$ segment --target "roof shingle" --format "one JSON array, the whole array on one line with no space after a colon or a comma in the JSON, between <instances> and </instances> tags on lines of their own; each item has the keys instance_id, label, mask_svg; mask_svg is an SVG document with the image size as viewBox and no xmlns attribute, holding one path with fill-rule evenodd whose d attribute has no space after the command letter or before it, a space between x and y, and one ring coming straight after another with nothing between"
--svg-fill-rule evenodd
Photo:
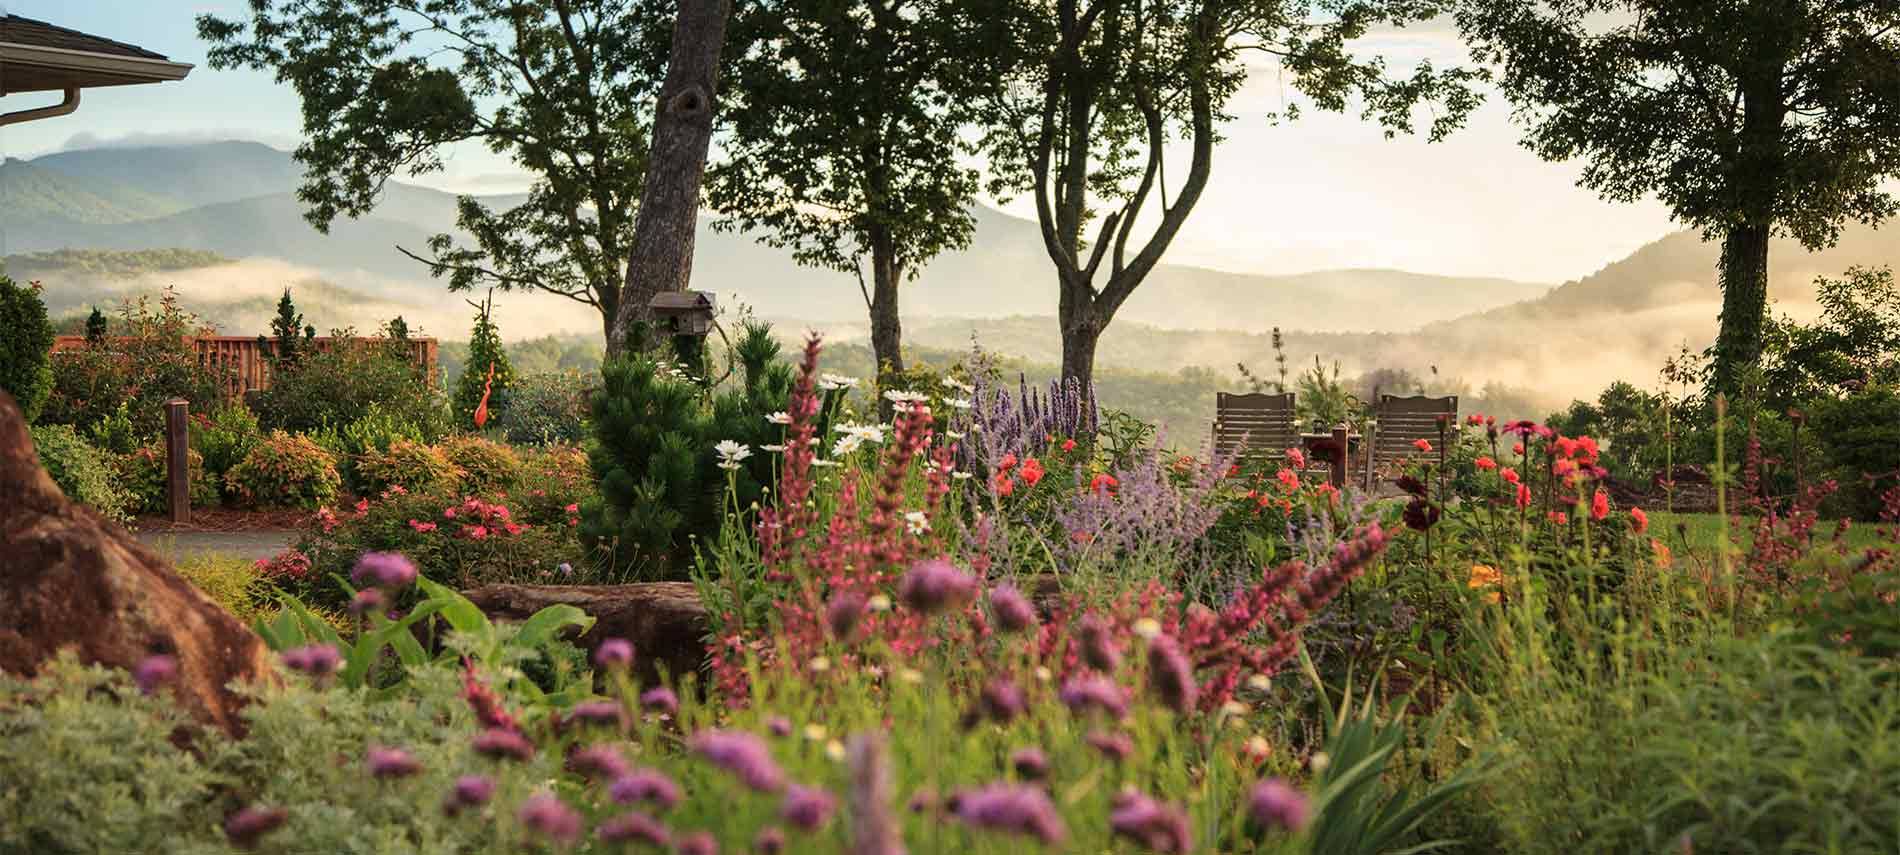
<instances>
[{"instance_id":1,"label":"roof shingle","mask_svg":"<svg viewBox=\"0 0 1900 855\"><path fill-rule=\"evenodd\" d=\"M133 45L14 15L0 16L0 43L12 43L143 59L166 60L165 56Z\"/></svg>"}]
</instances>

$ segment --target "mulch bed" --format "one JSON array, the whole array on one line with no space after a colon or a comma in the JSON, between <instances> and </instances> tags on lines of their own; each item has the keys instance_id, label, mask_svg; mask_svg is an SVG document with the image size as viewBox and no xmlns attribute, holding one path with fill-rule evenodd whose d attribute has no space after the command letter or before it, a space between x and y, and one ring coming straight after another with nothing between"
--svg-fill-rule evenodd
<instances>
[{"instance_id":1,"label":"mulch bed","mask_svg":"<svg viewBox=\"0 0 1900 855\"><path fill-rule=\"evenodd\" d=\"M300 528L312 517L312 512L301 510L248 510L220 509L193 509L188 523L175 525L167 515L141 516L136 521L137 530L145 532L213 532L224 533L254 531L276 531Z\"/></svg>"}]
</instances>

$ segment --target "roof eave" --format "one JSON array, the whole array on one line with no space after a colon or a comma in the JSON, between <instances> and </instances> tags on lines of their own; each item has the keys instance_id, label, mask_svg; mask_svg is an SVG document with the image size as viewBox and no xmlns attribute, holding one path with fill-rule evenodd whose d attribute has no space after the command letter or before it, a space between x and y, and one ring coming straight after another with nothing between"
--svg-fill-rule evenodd
<instances>
[{"instance_id":1,"label":"roof eave","mask_svg":"<svg viewBox=\"0 0 1900 855\"><path fill-rule=\"evenodd\" d=\"M193 65L152 58L124 56L18 43L0 42L0 67L15 65L101 75L102 80L111 79L116 81L105 85L123 85L129 82L161 82L181 80L192 70ZM0 93L5 91L5 71L0 71Z\"/></svg>"}]
</instances>

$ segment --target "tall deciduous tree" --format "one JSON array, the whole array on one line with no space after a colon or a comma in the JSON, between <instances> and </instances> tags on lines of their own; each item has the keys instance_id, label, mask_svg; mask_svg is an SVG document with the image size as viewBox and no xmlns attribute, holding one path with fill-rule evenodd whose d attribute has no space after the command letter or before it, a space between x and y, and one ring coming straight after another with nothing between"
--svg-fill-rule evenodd
<instances>
[{"instance_id":1,"label":"tall deciduous tree","mask_svg":"<svg viewBox=\"0 0 1900 855\"><path fill-rule=\"evenodd\" d=\"M1548 160L1585 159L1582 184L1610 199L1627 202L1653 194L1669 205L1677 219L1721 241L1722 324L1714 350L1712 389L1733 393L1761 354L1766 305L1769 241L1777 232L1791 235L1812 249L1833 244L1845 219L1876 222L1895 213L1897 200L1883 183L1900 172L1900 3L1892 0L1465 0L1456 19L1479 59L1502 67L1501 84L1527 128L1526 145Z\"/></svg>"},{"instance_id":2,"label":"tall deciduous tree","mask_svg":"<svg viewBox=\"0 0 1900 855\"><path fill-rule=\"evenodd\" d=\"M672 29L671 50L653 125L652 153L645 180L621 304L608 331L608 355L623 351L632 328L652 321L648 304L654 294L670 290L685 290L689 283L699 210L700 193L717 105L719 63L731 10L730 0L680 0Z\"/></svg>"},{"instance_id":3,"label":"tall deciduous tree","mask_svg":"<svg viewBox=\"0 0 1900 855\"><path fill-rule=\"evenodd\" d=\"M1467 86L1475 75L1463 70L1441 72L1423 63L1406 79L1388 79L1382 60L1354 56L1351 43L1377 24L1400 24L1433 15L1446 6L1437 0L1019 0L1016 9L1015 69L1004 97L998 100L986 137L1001 172L991 190L1001 195L1024 190L1033 195L1046 249L1056 268L1064 376L1090 383L1099 338L1123 303L1148 276L1178 233L1210 181L1214 149L1226 105L1247 78L1249 54L1273 61L1284 79L1318 108L1339 111L1353 105L1392 134L1412 130L1412 109L1425 99L1444 102L1430 129L1434 140L1456 127L1478 100ZM1165 168L1171 145L1186 147L1187 164L1172 188Z\"/></svg>"},{"instance_id":4,"label":"tall deciduous tree","mask_svg":"<svg viewBox=\"0 0 1900 855\"><path fill-rule=\"evenodd\" d=\"M206 14L197 19L213 68L268 68L301 97L305 140L295 155L307 169L299 197L307 206L306 218L322 231L340 215L361 216L377 206L389 178L440 171L446 146L475 142L508 157L536 178L526 197L502 209L470 196L459 197L457 224L474 242L461 246L453 235L435 235L425 257L405 248L458 291L482 285L545 291L594 307L611 343L635 238L633 213L648 166L648 127L665 44L657 38L669 5L639 0L251 0L248 22Z\"/></svg>"},{"instance_id":5,"label":"tall deciduous tree","mask_svg":"<svg viewBox=\"0 0 1900 855\"><path fill-rule=\"evenodd\" d=\"M721 228L766 229L765 242L790 249L798 263L855 274L871 320L872 347L879 367L903 372L898 288L941 251L967 247L975 226L970 207L982 177L970 160L974 140L958 135L1002 82L997 50L1008 24L991 0L765 0L748 5L735 22L735 42L748 46L728 63L735 93L722 119L724 162L713 169L708 199L723 215Z\"/></svg>"}]
</instances>

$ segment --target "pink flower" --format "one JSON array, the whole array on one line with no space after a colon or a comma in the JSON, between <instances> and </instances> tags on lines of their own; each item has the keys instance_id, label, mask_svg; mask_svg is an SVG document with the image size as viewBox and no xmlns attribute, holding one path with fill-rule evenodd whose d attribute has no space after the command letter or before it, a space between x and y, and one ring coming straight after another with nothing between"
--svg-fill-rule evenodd
<instances>
[{"instance_id":1,"label":"pink flower","mask_svg":"<svg viewBox=\"0 0 1900 855\"><path fill-rule=\"evenodd\" d=\"M419 773L422 769L420 762L407 752L400 749L376 746L371 746L366 753L366 764L372 777L383 779L409 777Z\"/></svg>"},{"instance_id":2,"label":"pink flower","mask_svg":"<svg viewBox=\"0 0 1900 855\"><path fill-rule=\"evenodd\" d=\"M539 793L528 798L518 811L517 818L524 827L559 844L571 843L580 837L583 829L583 819L578 813L551 794Z\"/></svg>"},{"instance_id":3,"label":"pink flower","mask_svg":"<svg viewBox=\"0 0 1900 855\"><path fill-rule=\"evenodd\" d=\"M1151 642L1149 652L1150 684L1166 705L1179 713L1186 713L1191 709L1198 695L1191 664L1177 641L1169 635L1156 635Z\"/></svg>"},{"instance_id":4,"label":"pink flower","mask_svg":"<svg viewBox=\"0 0 1900 855\"><path fill-rule=\"evenodd\" d=\"M444 510L443 515L445 518L452 519L456 518L457 514L456 509L452 508L448 508Z\"/></svg>"},{"instance_id":5,"label":"pink flower","mask_svg":"<svg viewBox=\"0 0 1900 855\"><path fill-rule=\"evenodd\" d=\"M433 522L421 522L414 519L409 519L408 524L414 531L421 533L427 533L437 530L437 524Z\"/></svg>"},{"instance_id":6,"label":"pink flower","mask_svg":"<svg viewBox=\"0 0 1900 855\"><path fill-rule=\"evenodd\" d=\"M824 789L806 787L794 784L788 787L781 807L780 816L794 827L808 831L819 829L829 821L837 806L837 799Z\"/></svg>"},{"instance_id":7,"label":"pink flower","mask_svg":"<svg viewBox=\"0 0 1900 855\"><path fill-rule=\"evenodd\" d=\"M476 736L470 745L478 753L492 758L525 761L533 757L534 747L526 738L515 732L500 728L491 728Z\"/></svg>"},{"instance_id":8,"label":"pink flower","mask_svg":"<svg viewBox=\"0 0 1900 855\"><path fill-rule=\"evenodd\" d=\"M579 510L579 505L576 503L572 503L567 505L563 508L564 512L571 515L573 514L577 514Z\"/></svg>"},{"instance_id":9,"label":"pink flower","mask_svg":"<svg viewBox=\"0 0 1900 855\"><path fill-rule=\"evenodd\" d=\"M371 585L386 589L400 589L413 583L418 576L415 564L401 554L390 552L370 552L362 555L354 566L351 577L357 585Z\"/></svg>"},{"instance_id":10,"label":"pink flower","mask_svg":"<svg viewBox=\"0 0 1900 855\"><path fill-rule=\"evenodd\" d=\"M471 539L478 540L485 539L490 531L484 526L477 525L464 527L464 533Z\"/></svg>"},{"instance_id":11,"label":"pink flower","mask_svg":"<svg viewBox=\"0 0 1900 855\"><path fill-rule=\"evenodd\" d=\"M610 638L601 642L594 654L594 661L599 667L614 669L629 667L633 661L635 653L633 645L624 638Z\"/></svg>"},{"instance_id":12,"label":"pink flower","mask_svg":"<svg viewBox=\"0 0 1900 855\"><path fill-rule=\"evenodd\" d=\"M1066 837L1066 828L1059 813L1045 792L1037 787L995 783L977 789L954 794L950 801L952 810L959 819L972 826L1031 836L1047 844L1061 843Z\"/></svg>"},{"instance_id":13,"label":"pink flower","mask_svg":"<svg viewBox=\"0 0 1900 855\"><path fill-rule=\"evenodd\" d=\"M627 762L618 750L607 744L594 744L574 751L568 758L566 767L585 778L617 780L628 773Z\"/></svg>"},{"instance_id":14,"label":"pink flower","mask_svg":"<svg viewBox=\"0 0 1900 855\"><path fill-rule=\"evenodd\" d=\"M1300 484L1300 479L1297 473L1289 468L1281 468L1275 476L1281 485L1290 491L1299 489Z\"/></svg>"},{"instance_id":15,"label":"pink flower","mask_svg":"<svg viewBox=\"0 0 1900 855\"><path fill-rule=\"evenodd\" d=\"M933 558L920 561L912 566L899 582L897 594L906 604L917 611L930 614L945 610L961 609L974 599L977 591L977 580L942 558Z\"/></svg>"},{"instance_id":16,"label":"pink flower","mask_svg":"<svg viewBox=\"0 0 1900 855\"><path fill-rule=\"evenodd\" d=\"M1294 469L1304 469L1306 466L1306 461L1303 450L1298 448L1292 448L1287 450L1285 455L1287 460Z\"/></svg>"},{"instance_id":17,"label":"pink flower","mask_svg":"<svg viewBox=\"0 0 1900 855\"><path fill-rule=\"evenodd\" d=\"M1000 628L1008 632L1018 632L1035 625L1036 617L1034 607L1024 595L1013 585L1005 583L992 589L989 598L991 609Z\"/></svg>"},{"instance_id":18,"label":"pink flower","mask_svg":"<svg viewBox=\"0 0 1900 855\"><path fill-rule=\"evenodd\" d=\"M642 707L662 714L670 715L677 714L679 706L679 702L675 693L669 688L660 686L647 690L640 695L639 700Z\"/></svg>"},{"instance_id":19,"label":"pink flower","mask_svg":"<svg viewBox=\"0 0 1900 855\"><path fill-rule=\"evenodd\" d=\"M620 815L604 821L597 827L596 834L602 841L611 843L638 842L664 848L671 844L671 835L662 823L646 814L635 811Z\"/></svg>"},{"instance_id":20,"label":"pink flower","mask_svg":"<svg viewBox=\"0 0 1900 855\"><path fill-rule=\"evenodd\" d=\"M1310 803L1306 795L1278 777L1258 782L1252 790L1249 805L1252 816L1259 824L1269 829L1280 829L1297 832L1305 828L1310 818Z\"/></svg>"},{"instance_id":21,"label":"pink flower","mask_svg":"<svg viewBox=\"0 0 1900 855\"><path fill-rule=\"evenodd\" d=\"M1125 734L1105 731L1093 731L1087 737L1087 741L1107 758L1118 762L1124 760L1134 752L1133 740Z\"/></svg>"},{"instance_id":22,"label":"pink flower","mask_svg":"<svg viewBox=\"0 0 1900 855\"><path fill-rule=\"evenodd\" d=\"M1115 835L1128 837L1157 852L1170 853L1184 853L1192 850L1192 838L1188 818L1180 808L1160 802L1140 793L1124 792L1116 797L1110 819L1111 829Z\"/></svg>"},{"instance_id":23,"label":"pink flower","mask_svg":"<svg viewBox=\"0 0 1900 855\"><path fill-rule=\"evenodd\" d=\"M178 669L177 660L170 655L159 654L145 657L133 670L133 680L143 693L148 695L154 693L160 686L172 682L176 677Z\"/></svg>"},{"instance_id":24,"label":"pink flower","mask_svg":"<svg viewBox=\"0 0 1900 855\"><path fill-rule=\"evenodd\" d=\"M710 761L739 777L748 787L761 792L778 791L783 785L784 775L772 758L764 742L754 735L737 731L708 730L696 735L689 741L690 747Z\"/></svg>"},{"instance_id":25,"label":"pink flower","mask_svg":"<svg viewBox=\"0 0 1900 855\"><path fill-rule=\"evenodd\" d=\"M622 804L632 804L644 801L652 803L662 810L675 806L681 799L680 787L665 775L652 769L641 769L619 777L609 788L609 795L616 802Z\"/></svg>"},{"instance_id":26,"label":"pink flower","mask_svg":"<svg viewBox=\"0 0 1900 855\"><path fill-rule=\"evenodd\" d=\"M225 835L233 846L243 849L253 849L262 836L282 826L288 819L288 811L283 808L269 808L245 807L227 817L224 824Z\"/></svg>"},{"instance_id":27,"label":"pink flower","mask_svg":"<svg viewBox=\"0 0 1900 855\"><path fill-rule=\"evenodd\" d=\"M1112 680L1100 675L1084 675L1071 678L1060 688L1059 697L1062 702L1078 713L1094 708L1108 712L1118 719L1126 716L1129 702L1125 691Z\"/></svg>"}]
</instances>

